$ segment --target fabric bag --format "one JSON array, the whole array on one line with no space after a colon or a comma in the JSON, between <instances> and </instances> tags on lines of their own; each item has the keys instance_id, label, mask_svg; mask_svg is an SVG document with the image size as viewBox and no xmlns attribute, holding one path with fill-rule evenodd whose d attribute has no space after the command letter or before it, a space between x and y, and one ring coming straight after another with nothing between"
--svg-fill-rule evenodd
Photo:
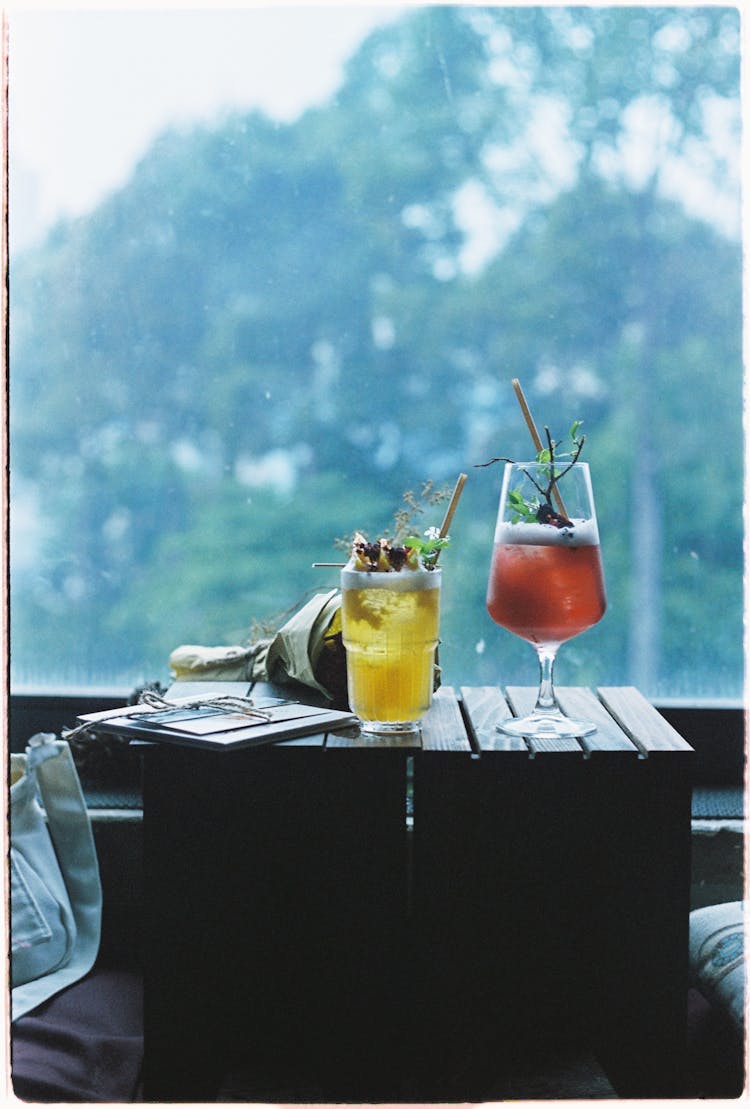
<instances>
[{"instance_id":1,"label":"fabric bag","mask_svg":"<svg viewBox=\"0 0 750 1109\"><path fill-rule=\"evenodd\" d=\"M744 1036L746 975L745 944L745 905L743 900L701 907L690 912L689 951L691 982L706 999L728 1016L739 1036Z\"/></svg>"},{"instance_id":2,"label":"fabric bag","mask_svg":"<svg viewBox=\"0 0 750 1109\"><path fill-rule=\"evenodd\" d=\"M259 652L254 664L253 674L256 679L280 682L294 680L319 691L337 703L346 693L346 661L342 642L340 617L341 595L337 589L314 596L282 626L269 643L266 652Z\"/></svg>"},{"instance_id":3,"label":"fabric bag","mask_svg":"<svg viewBox=\"0 0 750 1109\"><path fill-rule=\"evenodd\" d=\"M187 645L176 648L170 655L169 664L176 681L242 681L297 682L321 693L337 708L347 709L345 652L342 644L340 614L341 594L337 589L315 594L279 628L275 634L248 647L210 647Z\"/></svg>"},{"instance_id":4,"label":"fabric bag","mask_svg":"<svg viewBox=\"0 0 750 1109\"><path fill-rule=\"evenodd\" d=\"M98 954L101 929L102 895L97 856L89 816L69 744L46 732L32 736L25 753L10 755L10 854L11 946L11 1020L14 1021L90 971Z\"/></svg>"}]
</instances>

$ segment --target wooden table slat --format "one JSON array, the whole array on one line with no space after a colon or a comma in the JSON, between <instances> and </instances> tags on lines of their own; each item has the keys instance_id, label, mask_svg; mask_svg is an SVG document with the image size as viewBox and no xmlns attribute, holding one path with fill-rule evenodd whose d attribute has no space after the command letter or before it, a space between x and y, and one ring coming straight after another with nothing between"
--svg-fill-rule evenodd
<instances>
[{"instance_id":1,"label":"wooden table slat","mask_svg":"<svg viewBox=\"0 0 750 1109\"><path fill-rule=\"evenodd\" d=\"M501 690L494 686L461 687L461 696L481 752L498 751L528 752L528 748L523 738L504 735L496 730L496 722L512 715Z\"/></svg>"},{"instance_id":2,"label":"wooden table slat","mask_svg":"<svg viewBox=\"0 0 750 1109\"><path fill-rule=\"evenodd\" d=\"M640 752L632 740L621 728L591 690L578 687L557 687L556 692L563 711L573 718L590 722L596 724L598 730L590 736L581 737L580 743L587 756L595 752L610 751L627 751L636 756Z\"/></svg>"},{"instance_id":3,"label":"wooden table slat","mask_svg":"<svg viewBox=\"0 0 750 1109\"><path fill-rule=\"evenodd\" d=\"M579 739L541 739L528 737L526 741L532 756L541 753L577 753L583 755L583 749ZM509 686L506 691L509 703L513 709L515 716L524 717L532 712L536 703L538 692L537 687L525 687Z\"/></svg>"},{"instance_id":4,"label":"wooden table slat","mask_svg":"<svg viewBox=\"0 0 750 1109\"><path fill-rule=\"evenodd\" d=\"M635 687L600 687L597 691L603 703L618 723L641 751L646 755L654 752L671 751L692 751L691 747Z\"/></svg>"},{"instance_id":5,"label":"wooden table slat","mask_svg":"<svg viewBox=\"0 0 750 1109\"><path fill-rule=\"evenodd\" d=\"M524 716L531 713L535 705L538 693L538 688L529 686L506 686L506 694L508 701L516 716Z\"/></svg>"},{"instance_id":6,"label":"wooden table slat","mask_svg":"<svg viewBox=\"0 0 750 1109\"><path fill-rule=\"evenodd\" d=\"M584 758L585 754L581 739L576 737L532 737L527 738L530 756L534 757L538 754L570 754Z\"/></svg>"},{"instance_id":7,"label":"wooden table slat","mask_svg":"<svg viewBox=\"0 0 750 1109\"><path fill-rule=\"evenodd\" d=\"M432 707L422 723L422 749L426 751L446 751L471 752L471 747L455 691L451 686L442 686L434 693Z\"/></svg>"}]
</instances>

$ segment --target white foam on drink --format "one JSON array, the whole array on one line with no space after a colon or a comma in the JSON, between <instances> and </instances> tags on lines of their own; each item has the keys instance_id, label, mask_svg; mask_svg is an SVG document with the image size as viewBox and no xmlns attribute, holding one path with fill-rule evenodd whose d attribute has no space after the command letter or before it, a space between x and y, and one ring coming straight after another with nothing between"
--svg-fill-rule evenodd
<instances>
[{"instance_id":1,"label":"white foam on drink","mask_svg":"<svg viewBox=\"0 0 750 1109\"><path fill-rule=\"evenodd\" d=\"M341 572L341 589L367 589L378 588L408 592L439 588L441 578L441 569L428 570L424 569L412 570L405 567L398 571L370 571L354 569L349 563Z\"/></svg>"},{"instance_id":2,"label":"white foam on drink","mask_svg":"<svg viewBox=\"0 0 750 1109\"><path fill-rule=\"evenodd\" d=\"M512 523L505 521L498 522L495 537L495 544L570 546L594 546L600 544L597 524L594 519L573 519L570 527L559 528L552 524L522 522Z\"/></svg>"}]
</instances>

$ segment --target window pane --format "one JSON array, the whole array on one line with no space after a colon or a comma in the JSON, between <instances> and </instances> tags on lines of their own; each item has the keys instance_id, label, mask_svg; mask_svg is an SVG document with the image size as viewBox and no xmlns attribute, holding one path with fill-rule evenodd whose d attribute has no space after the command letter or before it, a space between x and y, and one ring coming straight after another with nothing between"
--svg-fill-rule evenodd
<instances>
[{"instance_id":1,"label":"window pane","mask_svg":"<svg viewBox=\"0 0 750 1109\"><path fill-rule=\"evenodd\" d=\"M10 227L11 659L13 684L109 685L168 679L168 654L179 644L240 644L314 590L335 587L337 574L311 565L342 558L335 538L390 529L405 492L469 475L445 553L441 664L449 684L535 683L531 648L490 622L484 602L502 465L481 465L496 456L525 460L534 453L510 381L520 378L537 422L560 439L582 419L599 518L610 608L602 623L564 646L557 668L561 684L637 684L651 697L736 698L742 692L742 280L739 195L739 19L734 7L456 7L321 8L148 12L13 13L10 18ZM417 518L420 528L441 523L439 504Z\"/></svg>"}]
</instances>

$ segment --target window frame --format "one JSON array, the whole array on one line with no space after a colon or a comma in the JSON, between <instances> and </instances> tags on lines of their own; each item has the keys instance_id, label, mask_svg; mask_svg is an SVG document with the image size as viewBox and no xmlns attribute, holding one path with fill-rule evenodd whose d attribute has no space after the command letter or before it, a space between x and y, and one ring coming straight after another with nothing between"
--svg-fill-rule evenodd
<instances>
[{"instance_id":1,"label":"window frame","mask_svg":"<svg viewBox=\"0 0 750 1109\"><path fill-rule=\"evenodd\" d=\"M696 750L696 782L743 784L745 759L745 717L743 703L738 699L709 699L657 698L651 702ZM78 714L117 707L124 704L132 690L66 689L26 688L16 692L7 685L7 730L9 751L22 751L29 737L36 731L60 732L61 727L72 726ZM6 140L2 243L3 265L6 280L3 289L3 315L6 356L9 339L9 314L7 294L7 281L9 268L7 179L8 175ZM1 36L1 68L3 80L7 86L8 72L8 17L4 12L0 18ZM7 431L3 429L3 449L6 465L6 507L8 494L7 477L9 458ZM5 586L6 612L9 589L8 569L6 564ZM5 521L6 550L10 539L7 515ZM7 387L8 371L7 358L3 376ZM6 111L5 126L7 133L8 119Z\"/></svg>"}]
</instances>

